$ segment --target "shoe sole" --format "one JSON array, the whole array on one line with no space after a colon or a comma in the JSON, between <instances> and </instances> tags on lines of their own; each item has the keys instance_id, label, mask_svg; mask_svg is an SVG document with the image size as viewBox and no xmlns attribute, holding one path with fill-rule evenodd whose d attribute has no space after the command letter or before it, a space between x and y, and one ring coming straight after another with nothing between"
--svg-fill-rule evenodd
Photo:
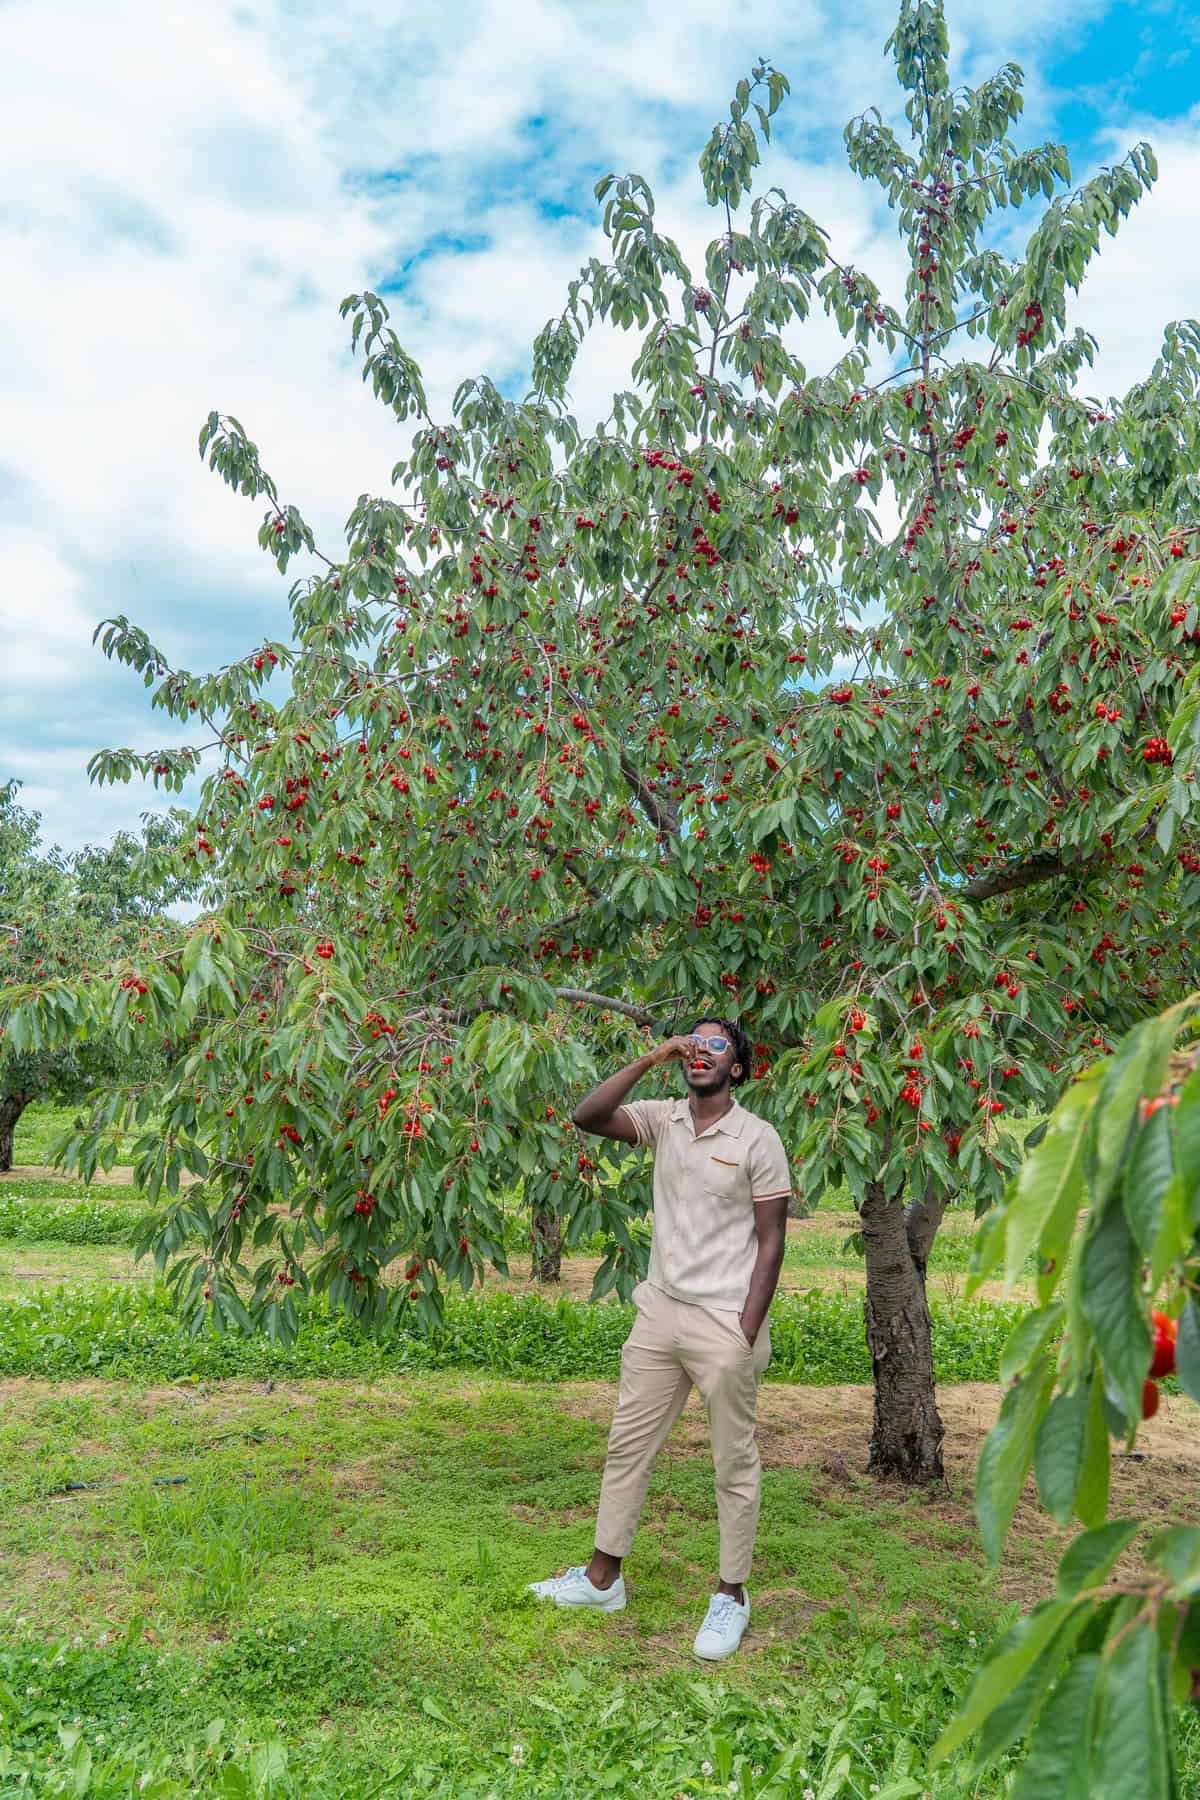
<instances>
[{"instance_id":1,"label":"shoe sole","mask_svg":"<svg viewBox=\"0 0 1200 1800\"><path fill-rule=\"evenodd\" d=\"M565 1601L555 1598L555 1604L565 1610L574 1610L612 1613L625 1609L626 1601L623 1597L619 1601L602 1603Z\"/></svg>"},{"instance_id":2,"label":"shoe sole","mask_svg":"<svg viewBox=\"0 0 1200 1800\"><path fill-rule=\"evenodd\" d=\"M601 1602L579 1602L565 1601L555 1596L534 1593L534 1598L542 1602L551 1601L557 1606L565 1610L595 1611L609 1613L624 1610L627 1604L625 1596L613 1601Z\"/></svg>"}]
</instances>

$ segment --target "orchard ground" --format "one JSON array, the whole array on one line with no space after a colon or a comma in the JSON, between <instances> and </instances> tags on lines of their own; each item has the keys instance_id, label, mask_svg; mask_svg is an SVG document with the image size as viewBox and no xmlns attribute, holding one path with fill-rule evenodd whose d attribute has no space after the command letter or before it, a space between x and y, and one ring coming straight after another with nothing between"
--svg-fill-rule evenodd
<instances>
[{"instance_id":1,"label":"orchard ground","mask_svg":"<svg viewBox=\"0 0 1200 1800\"><path fill-rule=\"evenodd\" d=\"M0 1382L0 1558L7 1572L0 1635L0 1682L9 1692L0 1739L0 1796L63 1765L57 1722L82 1733L97 1766L124 1746L210 1771L227 1744L278 1742L291 1767L270 1792L310 1796L367 1792L373 1779L444 1795L745 1794L852 1796L961 1794L955 1769L927 1773L923 1753L955 1707L985 1641L1050 1585L1059 1535L1027 1494L998 1576L988 1572L973 1522L972 1469L999 1398L991 1382L941 1387L948 1481L928 1494L866 1479L870 1386L765 1384L762 1396L763 1516L750 1631L738 1659L714 1672L688 1654L716 1564L711 1467L699 1404L691 1402L664 1455L629 1570L630 1609L603 1620L536 1607L524 1592L528 1580L586 1556L614 1389L608 1382L504 1380L448 1369L372 1379L151 1382L22 1378ZM1145 1459L1116 1461L1113 1509L1165 1521L1192 1517L1200 1463L1195 1407L1174 1395L1138 1440ZM122 1243L64 1243L52 1237L0 1244L0 1308L61 1283L80 1289L147 1281ZM790 1225L784 1288L859 1291L862 1264L842 1250L854 1218L834 1208ZM82 1189L43 1167L58 1123L44 1110L29 1117L18 1139L18 1167L0 1188L0 1216L78 1211ZM930 1293L961 1291L973 1221L953 1215L935 1247ZM122 1170L87 1197L91 1209L135 1209L137 1196ZM1200 1794L1200 1733L1184 1721L1185 1794ZM564 1259L564 1288L586 1295L595 1258ZM204 1732L216 1718L226 1724L210 1753ZM1002 1776L965 1791L1000 1795Z\"/></svg>"}]
</instances>

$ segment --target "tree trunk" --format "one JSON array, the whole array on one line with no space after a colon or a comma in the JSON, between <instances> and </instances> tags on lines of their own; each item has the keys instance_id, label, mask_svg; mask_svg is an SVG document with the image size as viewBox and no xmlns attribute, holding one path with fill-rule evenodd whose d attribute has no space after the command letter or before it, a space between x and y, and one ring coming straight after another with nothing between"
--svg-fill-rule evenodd
<instances>
[{"instance_id":1,"label":"tree trunk","mask_svg":"<svg viewBox=\"0 0 1200 1800\"><path fill-rule=\"evenodd\" d=\"M531 1238L532 1264L531 1274L535 1281L547 1283L559 1283L561 1278L562 1239L560 1222L554 1214L534 1208L532 1215L532 1234Z\"/></svg>"},{"instance_id":2,"label":"tree trunk","mask_svg":"<svg viewBox=\"0 0 1200 1800\"><path fill-rule=\"evenodd\" d=\"M916 1484L942 1480L944 1429L936 1404L932 1357L931 1326L925 1284L928 1253L945 1205L930 1191L905 1211L900 1194L888 1196L881 1181L869 1184L862 1215L867 1281L865 1307L867 1342L873 1359L874 1413L868 1472Z\"/></svg>"},{"instance_id":3,"label":"tree trunk","mask_svg":"<svg viewBox=\"0 0 1200 1800\"><path fill-rule=\"evenodd\" d=\"M0 1098L0 1172L8 1172L13 1167L13 1144L16 1125L21 1115L34 1097L32 1093L18 1092Z\"/></svg>"}]
</instances>

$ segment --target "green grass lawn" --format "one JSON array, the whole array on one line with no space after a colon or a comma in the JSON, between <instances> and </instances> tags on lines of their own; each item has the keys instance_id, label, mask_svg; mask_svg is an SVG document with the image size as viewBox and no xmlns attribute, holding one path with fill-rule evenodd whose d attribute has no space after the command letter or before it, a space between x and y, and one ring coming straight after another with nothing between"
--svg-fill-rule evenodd
<instances>
[{"instance_id":1,"label":"green grass lawn","mask_svg":"<svg viewBox=\"0 0 1200 1800\"><path fill-rule=\"evenodd\" d=\"M923 1753L961 1692L976 1652L1042 1564L1046 1529L1031 1511L998 1581L977 1546L966 1479L933 1496L880 1487L836 1462L846 1431L817 1392L778 1391L765 1406L763 1511L750 1633L738 1658L716 1672L693 1661L689 1647L715 1579L716 1528L702 1417L686 1415L656 1476L629 1570L630 1607L604 1619L537 1606L525 1583L587 1556L612 1394L606 1385L553 1389L444 1375L395 1381L155 1389L9 1383L0 1438L0 1560L6 1570L0 1677L28 1708L75 1720L96 1755L118 1741L142 1740L181 1760L217 1717L237 1740L284 1739L295 1767L328 1764L344 1784L312 1791L353 1794L393 1766L399 1793L589 1796L728 1792L862 1796L912 1777L896 1794L959 1795L956 1776L926 1774ZM773 1758L792 1748L796 1780L764 1787ZM23 1754L54 1760L54 1733L34 1726ZM998 1780L965 1791L998 1796Z\"/></svg>"},{"instance_id":2,"label":"green grass lawn","mask_svg":"<svg viewBox=\"0 0 1200 1800\"><path fill-rule=\"evenodd\" d=\"M715 1578L716 1526L707 1438L694 1401L662 1457L628 1573L631 1605L623 1615L584 1618L533 1603L526 1583L587 1557L614 1389L610 1380L572 1381L580 1369L610 1375L624 1325L623 1308L583 1306L595 1256L566 1259L566 1306L494 1292L452 1321L440 1358L479 1367L429 1367L401 1341L387 1354L318 1323L295 1359L250 1346L172 1348L173 1320L120 1237L140 1203L131 1185L91 1188L40 1174L0 1182L0 1347L11 1372L59 1368L64 1380L0 1380L0 1800L23 1795L298 1800L418 1794L457 1800L719 1795L830 1800L1000 1800L1005 1777L927 1768L926 1751L964 1692L985 1642L1050 1583L1058 1538L1030 1499L1023 1502L998 1575L984 1564L971 1501L974 1459L998 1401L992 1384L943 1388L949 1479L937 1493L910 1493L864 1476L871 1398L861 1338L861 1259L844 1248L855 1223L843 1200L790 1227L783 1286L806 1291L777 1302L779 1357L762 1394L764 1499L750 1633L738 1658L716 1670L694 1662L689 1648ZM950 1214L930 1264L941 1367L968 1370L1004 1333L998 1310L958 1308L974 1219ZM1119 1465L1113 1505L1163 1520L1189 1517L1197 1470L1171 1448L1194 1433L1195 1409L1172 1397L1155 1423L1150 1463ZM33 1108L21 1123L16 1160L38 1166L71 1113ZM1183 1794L1200 1797L1200 1736L1187 1713L1182 1728Z\"/></svg>"}]
</instances>

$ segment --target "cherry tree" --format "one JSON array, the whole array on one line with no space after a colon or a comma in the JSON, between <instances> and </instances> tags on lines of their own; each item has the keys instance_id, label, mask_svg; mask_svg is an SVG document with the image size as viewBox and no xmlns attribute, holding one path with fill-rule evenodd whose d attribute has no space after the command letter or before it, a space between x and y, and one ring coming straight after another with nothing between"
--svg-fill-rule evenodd
<instances>
[{"instance_id":1,"label":"cherry tree","mask_svg":"<svg viewBox=\"0 0 1200 1800\"><path fill-rule=\"evenodd\" d=\"M214 411L201 432L200 453L236 492L265 504L258 543L294 580L291 633L208 675L178 669L125 617L101 628L105 653L139 671L167 716L204 723L193 748L96 756L97 781L145 775L170 792L207 768L187 853L224 896L183 948L88 981L48 980L15 996L9 1034L132 1029L121 982L136 974L146 1021L184 1020L192 1046L168 1083L124 1089L121 1116L144 1125L137 1173L163 1207L153 1237L192 1322L294 1333L296 1293L316 1288L369 1321L398 1306L435 1318L445 1281L468 1287L505 1261L499 1195L519 1175L538 1238L608 1239L594 1294L630 1291L645 1255L633 1226L650 1204L647 1168L607 1185L568 1120L573 1098L605 1068L706 1009L738 1013L754 1042L753 1099L789 1142L806 1202L844 1186L860 1214L876 1392L871 1468L924 1481L943 1469L924 1272L946 1205L999 1200L1020 1153L1009 1122L1051 1107L1063 1085L1125 1029L1195 983L1197 642L1195 492L1200 332L1173 324L1146 379L1121 398L1086 397L1092 338L1067 324L1068 298L1155 175L1147 145L1074 187L1062 146L1015 147L1023 78L1012 64L974 89L952 86L941 6L905 0L890 48L907 125L868 112L845 130L850 166L885 202L907 262L904 292L886 293L780 188L753 191L788 80L766 61L753 68L699 158L716 232L695 270L662 228L647 181L633 174L596 184L609 256L588 260L533 344L529 389L517 400L484 374L464 380L440 419L380 297L358 292L342 304L364 379L405 430L389 491L359 496L337 552L319 551L301 510L279 492L240 421ZM605 420L585 432L568 408L575 356L598 325L634 333L637 354ZM843 352L819 373L802 360L811 315L836 323ZM100 1114L63 1148L86 1174L94 1164ZM1017 248L1017 211L1038 207Z\"/></svg>"},{"instance_id":2,"label":"cherry tree","mask_svg":"<svg viewBox=\"0 0 1200 1800\"><path fill-rule=\"evenodd\" d=\"M191 891L192 884L171 859L179 823L169 817L148 817L141 839L122 831L109 845L88 847L72 856L40 848L40 815L20 805L18 783L0 785L0 979L11 987L36 990L43 982L78 976L86 970L107 971L116 956L161 953L171 940L165 908ZM83 1101L96 1089L125 1078L146 1081L163 1077L165 1046L104 1029L67 1037L19 1031L16 1043L0 1038L0 1172L12 1168L14 1132L27 1107L38 1100ZM103 1153L107 1166L116 1154L111 1137Z\"/></svg>"}]
</instances>

